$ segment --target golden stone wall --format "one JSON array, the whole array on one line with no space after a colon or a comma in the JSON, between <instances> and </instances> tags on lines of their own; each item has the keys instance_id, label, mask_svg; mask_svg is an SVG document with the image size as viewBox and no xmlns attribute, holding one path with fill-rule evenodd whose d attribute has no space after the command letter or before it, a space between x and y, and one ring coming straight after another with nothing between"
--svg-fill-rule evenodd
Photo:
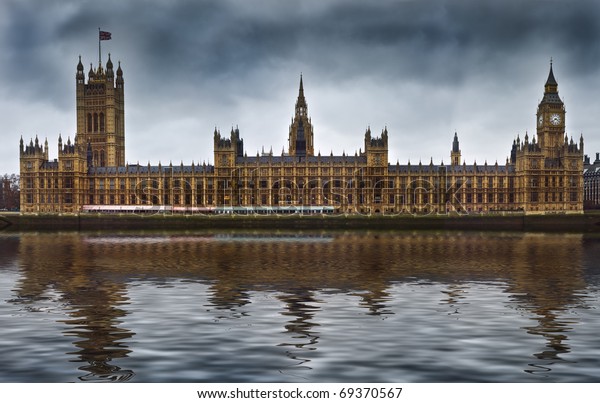
<instances>
[{"instance_id":1,"label":"golden stone wall","mask_svg":"<svg viewBox=\"0 0 600 403\"><path fill-rule=\"evenodd\" d=\"M505 165L482 165L462 163L457 134L451 148L451 165L435 164L389 164L387 127L379 136L372 136L370 127L364 135L364 151L352 155L330 156L313 155L313 128L309 118L302 81L290 132L288 153L246 156L238 129L232 130L229 138L223 137L217 129L214 134L214 165L124 165L124 127L123 80L120 65L115 80L110 59L105 72L100 66L85 85L81 61L77 68L77 111L78 133L73 142L59 140L58 160L48 161L48 144L40 145L38 139L20 147L21 183L21 211L25 213L66 213L95 212L256 213L425 214L512 213L539 214L583 213L583 137L577 144L565 137L565 112L551 68L544 92L544 98L538 108L538 125L537 136L516 139ZM104 114L96 130L95 114Z\"/></svg>"}]
</instances>

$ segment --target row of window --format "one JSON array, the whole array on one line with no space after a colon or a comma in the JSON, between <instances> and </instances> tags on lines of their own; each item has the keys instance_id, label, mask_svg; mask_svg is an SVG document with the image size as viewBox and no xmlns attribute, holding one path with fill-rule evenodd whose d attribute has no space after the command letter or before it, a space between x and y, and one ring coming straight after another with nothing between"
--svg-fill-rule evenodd
<instances>
[{"instance_id":1,"label":"row of window","mask_svg":"<svg viewBox=\"0 0 600 403\"><path fill-rule=\"evenodd\" d=\"M515 193L463 194L439 194L420 191L413 194L363 193L343 195L339 194L311 193L294 197L294 195L285 192L263 193L256 195L232 195L221 193L216 195L218 204L255 205L259 199L261 204L267 205L271 204L276 205L281 204L300 205L309 204L338 205L342 203L353 204L356 199L359 204L369 203L384 204L416 205L457 203L474 204L494 204L515 203ZM142 193L140 194L132 194L88 195L89 204L128 204L135 205L151 203L158 204L191 205L193 199L197 205L213 205L213 195L196 194L195 198L191 193L165 195ZM64 204L70 204L74 202L73 193L64 193L64 199L58 194L42 194L39 200L40 204L58 204L60 199ZM541 194L545 202L563 202L563 192L545 192ZM531 192L529 202L536 203L542 201L539 192ZM570 202L579 202L578 192L568 192ZM33 203L33 192L26 192L26 203Z\"/></svg>"},{"instance_id":2,"label":"row of window","mask_svg":"<svg viewBox=\"0 0 600 403\"><path fill-rule=\"evenodd\" d=\"M96 132L101 132L105 131L105 116L103 112L99 113L87 113L87 133Z\"/></svg>"}]
</instances>

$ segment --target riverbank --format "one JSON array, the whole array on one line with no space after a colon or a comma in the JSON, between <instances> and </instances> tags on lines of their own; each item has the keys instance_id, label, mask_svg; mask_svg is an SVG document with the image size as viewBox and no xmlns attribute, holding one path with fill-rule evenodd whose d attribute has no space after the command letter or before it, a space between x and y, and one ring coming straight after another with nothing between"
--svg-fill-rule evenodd
<instances>
[{"instance_id":1,"label":"riverbank","mask_svg":"<svg viewBox=\"0 0 600 403\"><path fill-rule=\"evenodd\" d=\"M390 216L374 215L370 216L354 215L345 216L323 215L301 216L297 215L281 216L203 215L143 215L127 214L119 215L97 214L63 215L21 215L17 213L8 213L0 215L0 231L39 231L72 230L78 231L97 230L146 230L159 229L164 230L191 229L276 229L280 230L305 229L344 229L427 230L479 230L567 232L600 232L600 213L592 212L581 215L513 215L417 216L408 215L398 216Z\"/></svg>"}]
</instances>

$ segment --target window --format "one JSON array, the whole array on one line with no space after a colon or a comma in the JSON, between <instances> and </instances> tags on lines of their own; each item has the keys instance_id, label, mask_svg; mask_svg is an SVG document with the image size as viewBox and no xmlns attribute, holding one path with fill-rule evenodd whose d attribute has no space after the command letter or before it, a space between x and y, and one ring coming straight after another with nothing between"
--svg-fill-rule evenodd
<instances>
[{"instance_id":1,"label":"window","mask_svg":"<svg viewBox=\"0 0 600 403\"><path fill-rule=\"evenodd\" d=\"M575 187L577 184L577 178L572 176L570 177L569 178L569 186L571 187Z\"/></svg>"}]
</instances>

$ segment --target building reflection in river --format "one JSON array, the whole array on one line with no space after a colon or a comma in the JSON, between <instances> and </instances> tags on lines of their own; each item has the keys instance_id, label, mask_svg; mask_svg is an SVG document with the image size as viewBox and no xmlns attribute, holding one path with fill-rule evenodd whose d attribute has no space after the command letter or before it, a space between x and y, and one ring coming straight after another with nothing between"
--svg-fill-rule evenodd
<instances>
[{"instance_id":1,"label":"building reflection in river","mask_svg":"<svg viewBox=\"0 0 600 403\"><path fill-rule=\"evenodd\" d=\"M327 327L315 315L328 308L318 296L324 293L340 293L359 298L354 300L367 315L384 317L395 314L392 288L398 284L442 284L445 288L439 302L448 307L448 314L460 314L462 304L469 300L469 284L484 282L502 284L512 308L527 312L535 322L522 331L546 338L544 351L531 353L532 361L526 372L547 371L549 365L569 352L568 334L576 319L568 316L569 307L586 305L582 296L587 285L582 273L583 235L518 234L517 233L488 235L483 233L431 232L260 233L233 233L141 234L27 234L21 235L18 250L21 278L14 289L19 303L26 304L51 289L59 293L68 315L64 334L75 338L73 355L81 362L82 380L126 380L134 376L133 371L121 367L131 352L128 342L135 334L121 325L128 314L128 286L139 281L163 284L174 279L199 282L208 286L207 308L216 319L228 314L242 315L246 305L252 304L255 292L273 292L282 307L281 330L288 340L278 344L297 367L311 368L309 354L318 348L321 327Z\"/></svg>"},{"instance_id":2,"label":"building reflection in river","mask_svg":"<svg viewBox=\"0 0 600 403\"><path fill-rule=\"evenodd\" d=\"M19 303L26 304L45 297L46 291L52 289L60 293L60 302L69 316L64 321L66 328L63 335L77 338L72 344L77 348L71 354L75 357L70 361L84 363L78 368L86 373L78 378L83 381L126 381L134 375L132 371L110 363L114 360L127 357L130 352L125 342L134 335L130 330L119 327L123 317L127 314L126 306L128 302L126 282L105 275L94 265L95 251L85 248L77 234L59 236L60 242L49 236L35 236L35 241L29 236L23 236L19 245L23 274L16 288Z\"/></svg>"}]
</instances>

